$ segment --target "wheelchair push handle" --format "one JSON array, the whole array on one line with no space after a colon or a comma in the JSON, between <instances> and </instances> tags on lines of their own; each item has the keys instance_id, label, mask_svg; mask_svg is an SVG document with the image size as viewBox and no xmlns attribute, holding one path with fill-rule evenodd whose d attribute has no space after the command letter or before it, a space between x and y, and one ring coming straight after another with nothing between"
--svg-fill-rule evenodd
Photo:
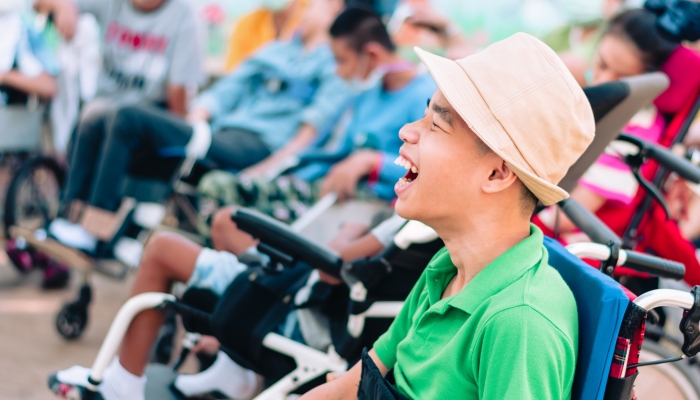
<instances>
[{"instance_id":1,"label":"wheelchair push handle","mask_svg":"<svg viewBox=\"0 0 700 400\"><path fill-rule=\"evenodd\" d=\"M578 228L590 238L594 242L608 245L615 244L619 246L620 238L606 225L592 213L575 200L569 198L559 202L558 205L562 211L571 221Z\"/></svg>"},{"instance_id":2,"label":"wheelchair push handle","mask_svg":"<svg viewBox=\"0 0 700 400\"><path fill-rule=\"evenodd\" d=\"M624 250L620 249L616 263L617 266L623 266L656 276L679 280L683 278L685 273L685 268L683 264L654 256L630 250ZM584 242L570 244L566 247L568 251L577 257L603 261L610 259L611 253L611 247L606 245L596 243Z\"/></svg>"},{"instance_id":3,"label":"wheelchair push handle","mask_svg":"<svg viewBox=\"0 0 700 400\"><path fill-rule=\"evenodd\" d=\"M620 250L620 265L642 272L650 273L651 275L679 280L683 279L685 272L685 266L681 263L630 250Z\"/></svg>"},{"instance_id":4,"label":"wheelchair push handle","mask_svg":"<svg viewBox=\"0 0 700 400\"><path fill-rule=\"evenodd\" d=\"M627 134L621 133L617 140L623 141L634 145L639 148L639 154L644 157L648 157L655 160L666 169L677 173L681 178L694 183L700 183L700 169L685 158L679 157L669 150L660 146Z\"/></svg>"}]
</instances>

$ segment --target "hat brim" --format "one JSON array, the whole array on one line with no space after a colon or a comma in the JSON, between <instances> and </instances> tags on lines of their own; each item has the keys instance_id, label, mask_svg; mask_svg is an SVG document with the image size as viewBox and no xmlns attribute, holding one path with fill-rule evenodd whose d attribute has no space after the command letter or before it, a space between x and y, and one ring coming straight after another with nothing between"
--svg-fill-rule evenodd
<instances>
[{"instance_id":1,"label":"hat brim","mask_svg":"<svg viewBox=\"0 0 700 400\"><path fill-rule=\"evenodd\" d=\"M549 206L569 197L568 193L559 187L539 177L528 168L526 160L520 155L507 155L501 149L512 146L512 142L507 133L489 110L488 106L465 70L457 62L433 54L414 46L414 50L426 67L436 82L439 88L450 104L458 113L471 129L486 145L503 159L515 173L522 182L544 204Z\"/></svg>"}]
</instances>

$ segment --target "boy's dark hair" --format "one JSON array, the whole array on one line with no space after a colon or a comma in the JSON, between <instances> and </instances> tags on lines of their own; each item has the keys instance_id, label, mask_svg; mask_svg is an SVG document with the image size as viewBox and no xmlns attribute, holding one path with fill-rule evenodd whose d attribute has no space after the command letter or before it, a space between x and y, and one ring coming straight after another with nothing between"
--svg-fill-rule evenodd
<instances>
[{"instance_id":1,"label":"boy's dark hair","mask_svg":"<svg viewBox=\"0 0 700 400\"><path fill-rule=\"evenodd\" d=\"M632 43L640 53L646 71L657 71L667 61L673 51L678 47L679 43L671 39L660 30L657 26L657 15L651 11L646 9L631 9L623 12L611 20L607 29L606 34L613 35Z\"/></svg>"},{"instance_id":2,"label":"boy's dark hair","mask_svg":"<svg viewBox=\"0 0 700 400\"><path fill-rule=\"evenodd\" d=\"M375 42L379 44L389 51L395 51L395 46L391 40L386 28L381 19L376 13L363 8L352 7L345 10L335 20L330 29L330 35L334 38L342 38L346 39L349 46L359 53L368 42Z\"/></svg>"}]
</instances>

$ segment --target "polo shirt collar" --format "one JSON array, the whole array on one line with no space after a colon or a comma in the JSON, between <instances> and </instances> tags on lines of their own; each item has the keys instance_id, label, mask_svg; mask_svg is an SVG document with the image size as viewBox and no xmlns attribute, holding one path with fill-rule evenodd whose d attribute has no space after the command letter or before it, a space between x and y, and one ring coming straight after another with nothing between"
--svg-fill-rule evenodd
<instances>
[{"instance_id":1,"label":"polo shirt collar","mask_svg":"<svg viewBox=\"0 0 700 400\"><path fill-rule=\"evenodd\" d=\"M529 270L546 258L546 251L543 245L543 233L539 228L531 224L529 236L508 250L489 264L480 272L456 295L447 301L445 306L449 305L472 315L480 304L488 298L504 289L519 279ZM444 251L428 269L429 274L435 277L439 275L453 274L455 268L447 251ZM439 300L447 284L441 285L439 282L445 279L430 279L431 283L437 283L437 285L429 285L430 296L431 300L436 298Z\"/></svg>"}]
</instances>

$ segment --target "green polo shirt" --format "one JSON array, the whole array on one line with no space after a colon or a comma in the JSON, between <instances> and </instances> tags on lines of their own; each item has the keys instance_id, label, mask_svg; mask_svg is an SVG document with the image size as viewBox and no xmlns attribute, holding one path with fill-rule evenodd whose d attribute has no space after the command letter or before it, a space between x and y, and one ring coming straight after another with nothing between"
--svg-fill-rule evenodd
<instances>
[{"instance_id":1,"label":"green polo shirt","mask_svg":"<svg viewBox=\"0 0 700 400\"><path fill-rule=\"evenodd\" d=\"M397 386L400 392L412 399L489 399L496 400L511 399L526 400L569 399L575 371L578 339L577 309L573 295L557 271L548 264L548 255L543 243L543 233L531 224L531 235L500 256L481 271L457 295L441 300L442 294L457 271L447 250L443 249L435 255L407 299L402 310L386 333L376 341L374 348L381 361L389 368L393 367Z\"/></svg>"}]
</instances>

